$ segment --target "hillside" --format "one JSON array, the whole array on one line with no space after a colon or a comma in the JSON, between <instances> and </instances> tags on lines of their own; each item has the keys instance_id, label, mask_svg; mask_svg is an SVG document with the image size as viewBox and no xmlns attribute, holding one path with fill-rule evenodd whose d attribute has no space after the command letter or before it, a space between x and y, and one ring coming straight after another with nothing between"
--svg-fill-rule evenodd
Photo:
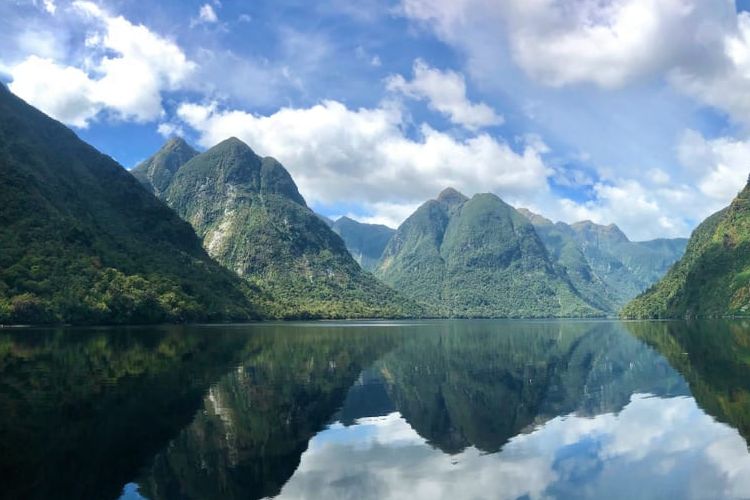
<instances>
[{"instance_id":1,"label":"hillside","mask_svg":"<svg viewBox=\"0 0 750 500\"><path fill-rule=\"evenodd\" d=\"M194 157L175 171L160 197L196 230L209 254L229 269L269 293L273 301L269 305L276 317L295 318L403 317L423 314L421 308L404 299L361 269L348 252L341 238L333 232L326 222L309 209L291 177L282 165L272 158L262 158L254 153L251 148L236 138L231 138ZM154 157L158 157L169 147L169 143Z\"/></svg>"},{"instance_id":2,"label":"hillside","mask_svg":"<svg viewBox=\"0 0 750 500\"><path fill-rule=\"evenodd\" d=\"M470 199L452 189L445 189L437 199L426 202L400 226L386 248L376 273L383 281L413 299L436 306L443 315L461 317L551 317L604 315L604 311L582 299L564 272L556 268L550 260L546 249L531 223L524 216L493 194L479 194Z\"/></svg>"},{"instance_id":3,"label":"hillside","mask_svg":"<svg viewBox=\"0 0 750 500\"><path fill-rule=\"evenodd\" d=\"M143 323L245 319L256 317L259 311L251 303L255 295L251 289L208 257L192 229L168 208L140 186L123 167L82 141L69 129L22 101L0 85L0 279L0 323Z\"/></svg>"},{"instance_id":4,"label":"hillside","mask_svg":"<svg viewBox=\"0 0 750 500\"><path fill-rule=\"evenodd\" d=\"M627 305L622 312L622 316L628 318L675 318L744 316L750 314L750 184L733 201L730 206L706 219L692 234L683 258L673 266L662 280Z\"/></svg>"}]
</instances>

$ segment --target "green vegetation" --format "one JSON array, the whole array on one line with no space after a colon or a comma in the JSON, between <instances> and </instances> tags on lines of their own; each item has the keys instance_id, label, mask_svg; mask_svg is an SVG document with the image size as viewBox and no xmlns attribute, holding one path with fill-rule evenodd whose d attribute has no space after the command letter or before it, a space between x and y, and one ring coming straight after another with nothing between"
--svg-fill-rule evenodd
<instances>
[{"instance_id":1,"label":"green vegetation","mask_svg":"<svg viewBox=\"0 0 750 500\"><path fill-rule=\"evenodd\" d=\"M259 332L248 340L241 366L213 384L203 401L203 406L190 425L185 428L153 459L152 464L138 480L142 492L151 500L220 498L227 499L256 499L276 496L297 468L311 438L323 429L344 399L349 388L365 368L395 345L398 331L381 329L376 332L335 329L282 327Z\"/></svg>"},{"instance_id":2,"label":"green vegetation","mask_svg":"<svg viewBox=\"0 0 750 500\"><path fill-rule=\"evenodd\" d=\"M72 131L23 102L0 84L0 324L37 323L117 324L198 321L244 320L258 317L257 292L210 259L190 226L140 186L124 168L80 140Z\"/></svg>"},{"instance_id":3,"label":"green vegetation","mask_svg":"<svg viewBox=\"0 0 750 500\"><path fill-rule=\"evenodd\" d=\"M565 270L575 287L588 301L609 313L616 313L629 301L663 276L672 264L683 255L687 239L663 239L641 242L631 242L616 225L604 226L585 221L570 225L560 222L556 223L524 209L518 210L531 221L549 252L551 259Z\"/></svg>"},{"instance_id":4,"label":"green vegetation","mask_svg":"<svg viewBox=\"0 0 750 500\"><path fill-rule=\"evenodd\" d=\"M0 439L4 446L0 458L0 474L4 479L0 494L2 499L95 498L117 498L123 485L132 480L140 468L191 420L209 386L239 362L247 337L215 328L200 335L186 328L173 326L153 328L26 330L1 333L0 338Z\"/></svg>"},{"instance_id":5,"label":"green vegetation","mask_svg":"<svg viewBox=\"0 0 750 500\"><path fill-rule=\"evenodd\" d=\"M211 256L254 286L267 292L266 309L271 316L282 318L412 317L424 314L423 309L403 298L362 270L349 253L340 237L320 218L309 209L288 172L275 159L258 157L247 145L232 137L190 160L174 172L168 185L161 194L163 200L193 226ZM166 164L171 142L163 150L136 170L143 171L159 159Z\"/></svg>"},{"instance_id":6,"label":"green vegetation","mask_svg":"<svg viewBox=\"0 0 750 500\"><path fill-rule=\"evenodd\" d=\"M449 188L436 199L426 202L402 224L385 249L376 275L399 291L420 302L433 305L441 315L455 317L588 317L605 315L603 310L587 302L574 287L567 276L551 263L546 249L530 222L514 209L492 194L475 195L471 200Z\"/></svg>"},{"instance_id":7,"label":"green vegetation","mask_svg":"<svg viewBox=\"0 0 750 500\"><path fill-rule=\"evenodd\" d=\"M179 137L173 137L152 157L134 168L131 172L148 190L153 192L157 197L162 196L165 191L169 186L173 176L178 169L191 159L200 154Z\"/></svg>"},{"instance_id":8,"label":"green vegetation","mask_svg":"<svg viewBox=\"0 0 750 500\"><path fill-rule=\"evenodd\" d=\"M625 307L621 315L628 318L695 318L745 316L750 313L750 186L747 186L735 199L729 207L711 216L696 229L691 237L684 257L667 274L663 279Z\"/></svg>"},{"instance_id":9,"label":"green vegetation","mask_svg":"<svg viewBox=\"0 0 750 500\"><path fill-rule=\"evenodd\" d=\"M348 250L355 259L365 270L374 271L386 246L396 230L383 225L361 223L345 216L340 218L331 224L332 229L342 238Z\"/></svg>"},{"instance_id":10,"label":"green vegetation","mask_svg":"<svg viewBox=\"0 0 750 500\"><path fill-rule=\"evenodd\" d=\"M626 326L633 334L659 351L688 382L692 394L702 409L717 419L736 428L746 440L750 440L750 323L744 320L726 321L709 321L702 320L686 322L626 322Z\"/></svg>"}]
</instances>

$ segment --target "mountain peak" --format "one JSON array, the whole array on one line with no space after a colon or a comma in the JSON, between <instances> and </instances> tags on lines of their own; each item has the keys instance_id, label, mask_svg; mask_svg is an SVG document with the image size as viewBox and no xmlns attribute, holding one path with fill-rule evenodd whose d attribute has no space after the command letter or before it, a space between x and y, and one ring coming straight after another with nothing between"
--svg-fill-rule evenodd
<instances>
[{"instance_id":1,"label":"mountain peak","mask_svg":"<svg viewBox=\"0 0 750 500\"><path fill-rule=\"evenodd\" d=\"M190 147L186 141L182 137L178 135L173 135L169 137L169 138L162 147L162 149L170 149Z\"/></svg>"},{"instance_id":2,"label":"mountain peak","mask_svg":"<svg viewBox=\"0 0 750 500\"><path fill-rule=\"evenodd\" d=\"M437 197L437 201L450 205L460 204L468 201L468 197L467 197L452 187L448 187L441 192Z\"/></svg>"},{"instance_id":3,"label":"mountain peak","mask_svg":"<svg viewBox=\"0 0 750 500\"><path fill-rule=\"evenodd\" d=\"M255 153L250 146L241 140L234 136L232 136L224 140L217 144L211 149L219 151L228 150L234 150L247 151Z\"/></svg>"},{"instance_id":4,"label":"mountain peak","mask_svg":"<svg viewBox=\"0 0 750 500\"><path fill-rule=\"evenodd\" d=\"M584 233L590 236L596 235L599 237L603 237L613 242L626 242L630 241L618 226L614 224L610 224L606 226L595 223L590 220L585 220L574 223L570 226L578 233Z\"/></svg>"},{"instance_id":5,"label":"mountain peak","mask_svg":"<svg viewBox=\"0 0 750 500\"><path fill-rule=\"evenodd\" d=\"M131 172L146 188L158 197L165 190L176 171L199 153L179 136L172 136L165 143L154 155L134 168Z\"/></svg>"}]
</instances>

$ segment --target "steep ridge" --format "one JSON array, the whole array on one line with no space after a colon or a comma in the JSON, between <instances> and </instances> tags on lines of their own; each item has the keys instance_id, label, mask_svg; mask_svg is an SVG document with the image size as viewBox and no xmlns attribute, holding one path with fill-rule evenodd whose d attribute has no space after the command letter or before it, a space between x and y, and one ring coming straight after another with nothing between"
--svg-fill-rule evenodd
<instances>
[{"instance_id":1,"label":"steep ridge","mask_svg":"<svg viewBox=\"0 0 750 500\"><path fill-rule=\"evenodd\" d=\"M291 177L284 167L272 157L261 158L248 146L236 138L230 138L192 159L177 169L161 198L195 228L210 255L243 278L269 292L273 300L269 305L276 316L293 318L314 317L342 318L349 317L396 317L420 315L422 310L364 272L350 255L340 237L334 233L325 221L309 209Z\"/></svg>"},{"instance_id":2,"label":"steep ridge","mask_svg":"<svg viewBox=\"0 0 750 500\"><path fill-rule=\"evenodd\" d=\"M131 172L147 189L151 191L157 196L161 196L169 185L175 172L183 165L191 159L199 154L197 151L190 146L180 137L173 137L152 157L135 167Z\"/></svg>"},{"instance_id":3,"label":"steep ridge","mask_svg":"<svg viewBox=\"0 0 750 500\"><path fill-rule=\"evenodd\" d=\"M709 217L693 232L683 258L673 266L662 280L627 305L621 313L626 318L666 318L744 316L750 314L750 184L747 185L727 208Z\"/></svg>"},{"instance_id":4,"label":"steep ridge","mask_svg":"<svg viewBox=\"0 0 750 500\"><path fill-rule=\"evenodd\" d=\"M192 229L171 210L140 186L124 168L79 139L72 131L27 104L0 85L0 323L143 323L245 319L256 317L259 313L251 302L255 296L251 289L208 257Z\"/></svg>"}]
</instances>

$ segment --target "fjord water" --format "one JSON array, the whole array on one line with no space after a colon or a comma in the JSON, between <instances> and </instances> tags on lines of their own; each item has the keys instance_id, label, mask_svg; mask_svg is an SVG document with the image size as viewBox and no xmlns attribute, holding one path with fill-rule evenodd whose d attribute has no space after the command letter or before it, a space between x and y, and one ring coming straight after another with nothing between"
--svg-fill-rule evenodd
<instances>
[{"instance_id":1,"label":"fjord water","mask_svg":"<svg viewBox=\"0 0 750 500\"><path fill-rule=\"evenodd\" d=\"M433 322L264 324L230 326L25 330L0 331L0 497L5 498L228 498L750 498L750 459L746 439L750 434L750 322L733 322L437 321Z\"/></svg>"}]
</instances>

